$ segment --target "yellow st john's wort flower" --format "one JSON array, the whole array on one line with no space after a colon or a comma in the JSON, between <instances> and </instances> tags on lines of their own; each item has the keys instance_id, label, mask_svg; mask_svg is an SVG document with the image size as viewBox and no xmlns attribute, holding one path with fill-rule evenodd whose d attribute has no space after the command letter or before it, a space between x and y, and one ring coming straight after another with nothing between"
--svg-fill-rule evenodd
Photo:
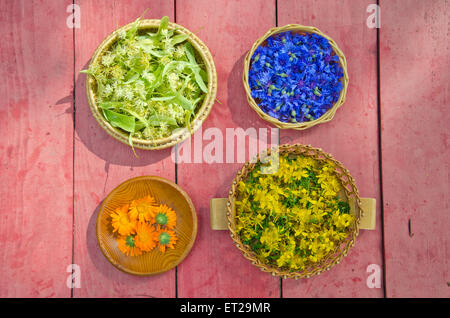
<instances>
[{"instance_id":1,"label":"yellow st john's wort flower","mask_svg":"<svg viewBox=\"0 0 450 318\"><path fill-rule=\"evenodd\" d=\"M334 225L338 228L345 228L349 226L354 219L354 218L352 215L348 214L340 214L339 211L335 211L332 216L332 218Z\"/></svg>"},{"instance_id":2,"label":"yellow st john's wort flower","mask_svg":"<svg viewBox=\"0 0 450 318\"><path fill-rule=\"evenodd\" d=\"M292 176L298 180L302 180L300 179L304 178L308 177L308 170L306 169L296 169L296 170L292 172Z\"/></svg>"},{"instance_id":3,"label":"yellow st john's wort flower","mask_svg":"<svg viewBox=\"0 0 450 318\"><path fill-rule=\"evenodd\" d=\"M249 246L263 263L277 266L290 270L299 270L304 269L312 263L320 262L346 238L354 221L354 216L348 213L348 205L345 198L340 199L341 185L332 162L302 156L290 157L281 154L278 172L268 175L260 174L257 168L250 172L246 179L239 182L238 187L238 200L236 200L236 230L245 245Z\"/></svg>"},{"instance_id":4,"label":"yellow st john's wort flower","mask_svg":"<svg viewBox=\"0 0 450 318\"><path fill-rule=\"evenodd\" d=\"M111 213L113 232L118 232L120 235L127 236L135 233L135 223L129 219L128 212L129 205L127 204L120 207L118 208Z\"/></svg>"},{"instance_id":5,"label":"yellow st john's wort flower","mask_svg":"<svg viewBox=\"0 0 450 318\"><path fill-rule=\"evenodd\" d=\"M261 243L265 244L270 251L278 249L281 238L280 234L277 228L271 223L268 228L265 229L261 236L260 241Z\"/></svg>"},{"instance_id":6,"label":"yellow st john's wort flower","mask_svg":"<svg viewBox=\"0 0 450 318\"><path fill-rule=\"evenodd\" d=\"M289 265L294 256L294 251L290 250L288 251L282 252L279 258L277 260L277 265L280 267L282 267L286 265Z\"/></svg>"},{"instance_id":7,"label":"yellow st john's wort flower","mask_svg":"<svg viewBox=\"0 0 450 318\"><path fill-rule=\"evenodd\" d=\"M137 221L142 222L149 221L154 215L155 207L156 203L154 198L149 195L139 199L133 200L130 206L129 216L132 221L134 221L139 220Z\"/></svg>"}]
</instances>

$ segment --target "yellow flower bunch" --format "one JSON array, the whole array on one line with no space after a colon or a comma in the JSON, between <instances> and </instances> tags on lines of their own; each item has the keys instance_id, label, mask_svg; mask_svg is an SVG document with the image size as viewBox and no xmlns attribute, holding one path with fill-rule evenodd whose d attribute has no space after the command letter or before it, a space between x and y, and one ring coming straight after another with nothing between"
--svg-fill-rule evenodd
<instances>
[{"instance_id":1,"label":"yellow flower bunch","mask_svg":"<svg viewBox=\"0 0 450 318\"><path fill-rule=\"evenodd\" d=\"M157 246L161 252L165 252L166 248L174 248L177 238L175 231L177 217L175 211L166 205L162 204L158 205L153 197L148 196L139 199L133 200L130 204L126 204L116 209L110 214L111 218L111 224L113 228L113 233L117 234L118 247L122 252L128 256L136 256L152 250Z\"/></svg>"},{"instance_id":2,"label":"yellow flower bunch","mask_svg":"<svg viewBox=\"0 0 450 318\"><path fill-rule=\"evenodd\" d=\"M314 263L321 262L324 258L335 250L348 235L350 230L354 225L355 218L350 212L349 203L340 199L341 183L334 173L335 168L332 162L301 156L291 157L287 155L280 155L278 171L272 174L262 174L259 169L260 163L256 164L245 180L239 182L236 206L236 229L243 243L249 247L264 264L275 266L285 270L294 271L302 270Z\"/></svg>"}]
</instances>

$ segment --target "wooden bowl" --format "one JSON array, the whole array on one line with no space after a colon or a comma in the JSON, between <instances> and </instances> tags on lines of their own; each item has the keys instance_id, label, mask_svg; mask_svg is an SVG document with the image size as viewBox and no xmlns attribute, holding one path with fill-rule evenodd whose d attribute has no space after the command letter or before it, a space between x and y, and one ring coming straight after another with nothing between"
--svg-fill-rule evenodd
<instances>
[{"instance_id":1,"label":"wooden bowl","mask_svg":"<svg viewBox=\"0 0 450 318\"><path fill-rule=\"evenodd\" d=\"M266 32L263 36L256 41L246 56L244 62L243 78L242 79L248 102L251 108L263 119L271 123L275 126L281 129L288 129L303 130L314 126L318 124L327 122L332 120L338 108L342 106L345 101L349 80L348 75L346 58L333 39L328 36L315 27L295 24L289 24L284 26L272 28ZM343 75L341 81L343 88L337 101L327 112L320 117L314 120L294 123L283 122L267 114L260 108L258 104L253 98L251 94L251 90L249 84L249 73L251 61L255 51L260 45L264 45L266 39L273 35L289 31L302 34L311 33L317 34L327 39L332 47L334 52L339 58L340 65L343 71Z\"/></svg>"},{"instance_id":2,"label":"wooden bowl","mask_svg":"<svg viewBox=\"0 0 450 318\"><path fill-rule=\"evenodd\" d=\"M197 215L193 204L189 197L179 186L172 182L163 178L155 176L143 176L130 179L124 182L118 186L104 199L97 217L96 231L98 244L102 252L109 262L120 270L130 274L143 276L159 274L167 271L175 267L186 257L193 245L197 232ZM127 256L120 251L111 225L110 213L119 207L129 203L133 200L141 198L147 195L151 195L159 203L166 204L176 212L177 216L177 224L175 229L178 239L174 249L167 249L165 253L161 253L158 248L138 256Z\"/></svg>"},{"instance_id":3,"label":"wooden bowl","mask_svg":"<svg viewBox=\"0 0 450 318\"><path fill-rule=\"evenodd\" d=\"M188 40L195 50L196 58L204 63L208 79L207 87L208 91L203 101L202 105L197 106L194 119L192 121L190 130L186 128L174 130L170 136L159 139L151 140L132 138L134 147L146 150L162 149L170 147L183 141L196 131L202 124L209 114L215 101L217 90L217 74L213 58L208 48L196 35L180 25L168 22L168 29L177 29L177 34L185 34L189 36ZM91 111L98 124L110 135L117 140L125 144L129 145L129 134L111 125L104 117L96 102L96 84L95 79L89 75L86 78L86 92ZM102 57L117 40L121 31L127 31L133 26L134 22L117 29L113 32L102 42L94 53L91 59L90 65L102 58ZM156 31L160 24L160 20L152 19L146 19L140 21L138 32Z\"/></svg>"}]
</instances>

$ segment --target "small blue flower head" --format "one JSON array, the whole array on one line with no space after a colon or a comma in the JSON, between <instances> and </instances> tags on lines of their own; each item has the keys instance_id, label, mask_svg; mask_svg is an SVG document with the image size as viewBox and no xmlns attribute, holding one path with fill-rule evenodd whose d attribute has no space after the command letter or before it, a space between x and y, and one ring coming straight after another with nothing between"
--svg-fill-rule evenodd
<instances>
[{"instance_id":1,"label":"small blue flower head","mask_svg":"<svg viewBox=\"0 0 450 318\"><path fill-rule=\"evenodd\" d=\"M317 119L326 113L338 99L343 87L341 80L343 73L338 56L334 52L328 40L324 37L313 33L299 34L288 31L274 35L268 38L263 45L258 47L252 56L249 74L249 83L251 90L251 94L262 110L269 115L283 122L303 122Z\"/></svg>"}]
</instances>

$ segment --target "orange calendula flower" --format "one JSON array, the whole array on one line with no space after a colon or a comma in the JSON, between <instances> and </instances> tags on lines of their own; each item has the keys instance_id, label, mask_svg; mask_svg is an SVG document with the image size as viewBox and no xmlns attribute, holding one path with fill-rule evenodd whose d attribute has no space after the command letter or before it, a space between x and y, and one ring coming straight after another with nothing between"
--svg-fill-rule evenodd
<instances>
[{"instance_id":1,"label":"orange calendula flower","mask_svg":"<svg viewBox=\"0 0 450 318\"><path fill-rule=\"evenodd\" d=\"M149 195L140 199L133 200L130 206L129 216L131 220L135 221L138 220L139 222L143 222L148 221L154 216L154 211L156 203L154 198Z\"/></svg>"},{"instance_id":2,"label":"orange calendula flower","mask_svg":"<svg viewBox=\"0 0 450 318\"><path fill-rule=\"evenodd\" d=\"M174 231L167 229L163 229L158 225L157 233L158 245L161 252L163 253L166 251L166 247L167 248L175 249L175 244L177 240L176 234Z\"/></svg>"},{"instance_id":3,"label":"orange calendula flower","mask_svg":"<svg viewBox=\"0 0 450 318\"><path fill-rule=\"evenodd\" d=\"M171 208L164 204L160 205L155 210L154 223L161 226L165 227L169 229L175 229L177 217L175 211L171 209Z\"/></svg>"},{"instance_id":4,"label":"orange calendula flower","mask_svg":"<svg viewBox=\"0 0 450 318\"><path fill-rule=\"evenodd\" d=\"M143 251L149 251L155 247L157 243L156 239L157 239L156 233L154 227L146 223L138 223L136 227L136 231L135 242L136 246L138 247Z\"/></svg>"},{"instance_id":5,"label":"orange calendula flower","mask_svg":"<svg viewBox=\"0 0 450 318\"><path fill-rule=\"evenodd\" d=\"M128 212L129 205L127 204L115 210L115 211L111 213L113 232L118 232L120 235L127 236L135 233L135 223L129 219Z\"/></svg>"},{"instance_id":6,"label":"orange calendula flower","mask_svg":"<svg viewBox=\"0 0 450 318\"><path fill-rule=\"evenodd\" d=\"M118 247L125 255L130 256L137 256L142 254L142 253L141 249L135 246L135 240L134 236L130 235L128 236L122 236L117 239L118 245Z\"/></svg>"}]
</instances>

